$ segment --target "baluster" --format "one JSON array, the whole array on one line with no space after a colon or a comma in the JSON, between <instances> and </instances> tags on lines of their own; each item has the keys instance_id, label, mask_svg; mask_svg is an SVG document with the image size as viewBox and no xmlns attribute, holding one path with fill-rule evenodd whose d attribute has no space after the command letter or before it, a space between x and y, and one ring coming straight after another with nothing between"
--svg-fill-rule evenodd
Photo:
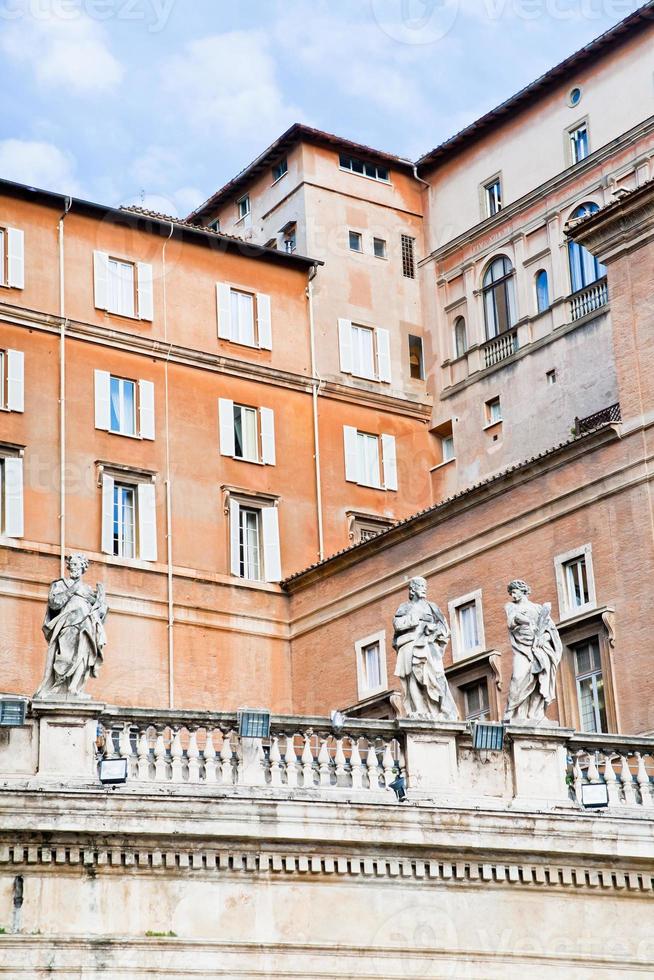
<instances>
[{"instance_id":1,"label":"baluster","mask_svg":"<svg viewBox=\"0 0 654 980\"><path fill-rule=\"evenodd\" d=\"M221 781L223 785L231 785L234 781L233 775L232 756L231 732L223 733L223 740L220 752L221 768Z\"/></svg>"},{"instance_id":2,"label":"baluster","mask_svg":"<svg viewBox=\"0 0 654 980\"><path fill-rule=\"evenodd\" d=\"M301 770L301 766L295 748L295 734L285 736L285 760L287 783L288 788L294 788L298 786L298 777Z\"/></svg>"},{"instance_id":3,"label":"baluster","mask_svg":"<svg viewBox=\"0 0 654 980\"><path fill-rule=\"evenodd\" d=\"M204 776L205 784L212 785L216 783L216 763L217 759L215 747L213 742L212 729L206 728L206 738L203 755L204 755Z\"/></svg>"},{"instance_id":4,"label":"baluster","mask_svg":"<svg viewBox=\"0 0 654 980\"><path fill-rule=\"evenodd\" d=\"M624 801L625 805L630 806L636 805L636 795L633 783L632 774L629 765L628 757L626 753L621 753L621 776Z\"/></svg>"},{"instance_id":5,"label":"baluster","mask_svg":"<svg viewBox=\"0 0 654 980\"><path fill-rule=\"evenodd\" d=\"M327 738L322 738L318 755L319 773L319 785L322 787L331 785L331 776L330 755L327 743Z\"/></svg>"},{"instance_id":6,"label":"baluster","mask_svg":"<svg viewBox=\"0 0 654 980\"><path fill-rule=\"evenodd\" d=\"M305 733L304 740L304 746L301 759L302 763L303 783L303 788L313 787L314 778L313 777L313 752L311 746L311 736Z\"/></svg>"},{"instance_id":7,"label":"baluster","mask_svg":"<svg viewBox=\"0 0 654 980\"><path fill-rule=\"evenodd\" d=\"M584 753L580 752L577 752L574 757L573 768L573 786L576 800L581 806L582 800L583 774L580 761L580 756Z\"/></svg>"},{"instance_id":8,"label":"baluster","mask_svg":"<svg viewBox=\"0 0 654 980\"><path fill-rule=\"evenodd\" d=\"M335 765L336 785L341 786L346 785L346 761L343 744L343 737L336 739Z\"/></svg>"},{"instance_id":9,"label":"baluster","mask_svg":"<svg viewBox=\"0 0 654 980\"><path fill-rule=\"evenodd\" d=\"M593 753L589 753L589 761L587 773L588 781L591 783L598 783L601 781L597 764L597 752Z\"/></svg>"},{"instance_id":10,"label":"baluster","mask_svg":"<svg viewBox=\"0 0 654 980\"><path fill-rule=\"evenodd\" d=\"M613 755L609 749L608 751L604 751L604 777L607 785L608 799L609 805L616 805L620 803L620 792L617 777L613 765Z\"/></svg>"},{"instance_id":11,"label":"baluster","mask_svg":"<svg viewBox=\"0 0 654 980\"><path fill-rule=\"evenodd\" d=\"M155 782L162 782L167 780L167 765L166 750L163 733L163 729L157 729L154 751L155 761Z\"/></svg>"},{"instance_id":12,"label":"baluster","mask_svg":"<svg viewBox=\"0 0 654 980\"><path fill-rule=\"evenodd\" d=\"M137 743L137 754L138 758L137 769L137 778L141 781L148 781L150 777L150 747L148 735L148 729L146 725L139 733Z\"/></svg>"},{"instance_id":13,"label":"baluster","mask_svg":"<svg viewBox=\"0 0 654 980\"><path fill-rule=\"evenodd\" d=\"M395 764L391 749L391 741L387 740L384 744L384 750L382 762L384 774L384 781L387 788L394 781L394 768Z\"/></svg>"},{"instance_id":14,"label":"baluster","mask_svg":"<svg viewBox=\"0 0 654 980\"><path fill-rule=\"evenodd\" d=\"M375 749L373 739L368 739L368 748L366 760L366 764L368 777L368 788L371 790L379 790L379 764Z\"/></svg>"},{"instance_id":15,"label":"baluster","mask_svg":"<svg viewBox=\"0 0 654 980\"><path fill-rule=\"evenodd\" d=\"M116 758L119 754L116 750L114 739L114 726L110 724L108 725L102 725L102 732L104 736L104 758L109 759Z\"/></svg>"},{"instance_id":16,"label":"baluster","mask_svg":"<svg viewBox=\"0 0 654 980\"><path fill-rule=\"evenodd\" d=\"M130 724L124 721L119 731L118 742L118 754L127 760L127 767L128 779L134 776L136 768L136 761L132 750Z\"/></svg>"},{"instance_id":17,"label":"baluster","mask_svg":"<svg viewBox=\"0 0 654 980\"><path fill-rule=\"evenodd\" d=\"M171 780L175 783L181 783L183 780L183 751L181 741L180 727L176 727L173 732L172 737L170 755L171 753Z\"/></svg>"},{"instance_id":18,"label":"baluster","mask_svg":"<svg viewBox=\"0 0 654 980\"><path fill-rule=\"evenodd\" d=\"M282 774L281 755L279 747L279 738L276 734L272 739L269 756L270 760L271 786L282 786Z\"/></svg>"},{"instance_id":19,"label":"baluster","mask_svg":"<svg viewBox=\"0 0 654 980\"><path fill-rule=\"evenodd\" d=\"M640 791L642 806L650 808L654 805L654 797L648 773L646 768L644 756L639 752L635 753L638 763L637 779Z\"/></svg>"},{"instance_id":20,"label":"baluster","mask_svg":"<svg viewBox=\"0 0 654 980\"><path fill-rule=\"evenodd\" d=\"M363 788L363 770L362 761L359 748L359 739L356 737L351 740L351 759L350 759L352 779L352 788L358 790Z\"/></svg>"},{"instance_id":21,"label":"baluster","mask_svg":"<svg viewBox=\"0 0 654 980\"><path fill-rule=\"evenodd\" d=\"M195 727L189 730L189 741L187 753L188 757L188 782L194 784L199 783L200 779L199 749L197 742L197 730Z\"/></svg>"}]
</instances>

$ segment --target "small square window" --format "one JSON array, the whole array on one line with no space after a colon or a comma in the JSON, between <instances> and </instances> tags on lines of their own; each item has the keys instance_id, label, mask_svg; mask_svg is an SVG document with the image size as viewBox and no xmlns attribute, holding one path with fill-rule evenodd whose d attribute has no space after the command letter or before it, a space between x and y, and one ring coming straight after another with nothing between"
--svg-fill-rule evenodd
<instances>
[{"instance_id":1,"label":"small square window","mask_svg":"<svg viewBox=\"0 0 654 980\"><path fill-rule=\"evenodd\" d=\"M449 462L455 458L455 452L453 436L452 434L441 437L442 462Z\"/></svg>"},{"instance_id":2,"label":"small square window","mask_svg":"<svg viewBox=\"0 0 654 980\"><path fill-rule=\"evenodd\" d=\"M499 397L497 397L485 402L486 425L492 425L503 421L502 413L501 402Z\"/></svg>"},{"instance_id":3,"label":"small square window","mask_svg":"<svg viewBox=\"0 0 654 980\"><path fill-rule=\"evenodd\" d=\"M287 253L291 254L296 251L297 245L297 227L296 223L289 224L284 231L284 249Z\"/></svg>"},{"instance_id":4,"label":"small square window","mask_svg":"<svg viewBox=\"0 0 654 980\"><path fill-rule=\"evenodd\" d=\"M386 241L380 238L374 237L373 240L373 245L374 255L379 258L387 258L387 250Z\"/></svg>"},{"instance_id":5,"label":"small square window","mask_svg":"<svg viewBox=\"0 0 654 980\"><path fill-rule=\"evenodd\" d=\"M410 374L411 378L418 380L424 380L424 368L423 345L422 338L413 335L409 335L409 354Z\"/></svg>"},{"instance_id":6,"label":"small square window","mask_svg":"<svg viewBox=\"0 0 654 980\"><path fill-rule=\"evenodd\" d=\"M355 231L349 230L349 246L350 250L358 252L363 252L362 238L361 234Z\"/></svg>"},{"instance_id":7,"label":"small square window","mask_svg":"<svg viewBox=\"0 0 654 980\"><path fill-rule=\"evenodd\" d=\"M546 373L546 381L548 385L554 385L557 381L557 377L556 370L552 369Z\"/></svg>"},{"instance_id":8,"label":"small square window","mask_svg":"<svg viewBox=\"0 0 654 980\"><path fill-rule=\"evenodd\" d=\"M502 193L501 180L499 177L494 179L489 183L484 186L487 215L492 216L499 212L502 208Z\"/></svg>"},{"instance_id":9,"label":"small square window","mask_svg":"<svg viewBox=\"0 0 654 980\"><path fill-rule=\"evenodd\" d=\"M249 195L245 195L237 202L237 206L238 210L239 220L244 218L250 214L250 202Z\"/></svg>"},{"instance_id":10,"label":"small square window","mask_svg":"<svg viewBox=\"0 0 654 980\"><path fill-rule=\"evenodd\" d=\"M350 514L348 519L349 531L349 538L355 544L359 544L377 537L381 533L391 527L391 522L374 516Z\"/></svg>"},{"instance_id":11,"label":"small square window","mask_svg":"<svg viewBox=\"0 0 654 980\"><path fill-rule=\"evenodd\" d=\"M207 227L211 230L218 232L220 231L220 220L217 216L209 222Z\"/></svg>"},{"instance_id":12,"label":"small square window","mask_svg":"<svg viewBox=\"0 0 654 980\"><path fill-rule=\"evenodd\" d=\"M273 182L276 182L278 180L288 172L288 165L287 158L285 158L280 161L272 168L272 172Z\"/></svg>"}]
</instances>

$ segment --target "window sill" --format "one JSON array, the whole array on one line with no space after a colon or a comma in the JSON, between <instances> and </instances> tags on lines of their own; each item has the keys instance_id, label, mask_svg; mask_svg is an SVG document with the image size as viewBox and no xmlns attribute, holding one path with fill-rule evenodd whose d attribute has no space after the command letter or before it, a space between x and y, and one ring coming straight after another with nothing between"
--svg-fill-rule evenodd
<instances>
[{"instance_id":1,"label":"window sill","mask_svg":"<svg viewBox=\"0 0 654 980\"><path fill-rule=\"evenodd\" d=\"M239 463L247 463L252 464L257 466L261 466L272 465L270 464L266 464L261 460L250 459L242 457L238 457L234 455L235 456L228 457Z\"/></svg>"},{"instance_id":2,"label":"window sill","mask_svg":"<svg viewBox=\"0 0 654 980\"><path fill-rule=\"evenodd\" d=\"M247 221L245 220L251 216L251 212L246 213L248 214L243 215L236 220L235 225L235 226Z\"/></svg>"},{"instance_id":3,"label":"window sill","mask_svg":"<svg viewBox=\"0 0 654 980\"><path fill-rule=\"evenodd\" d=\"M272 181L270 186L273 187L281 181L285 177L289 174L287 169L286 171Z\"/></svg>"},{"instance_id":4,"label":"window sill","mask_svg":"<svg viewBox=\"0 0 654 980\"><path fill-rule=\"evenodd\" d=\"M110 435L116 436L142 442L144 438L139 434L124 433L119 431L109 429L105 430L100 428L98 431L103 431ZM147 440L150 441L155 441L153 440Z\"/></svg>"},{"instance_id":5,"label":"window sill","mask_svg":"<svg viewBox=\"0 0 654 980\"><path fill-rule=\"evenodd\" d=\"M218 337L219 342L228 343L251 350L264 350L257 343L251 344L246 342L223 338Z\"/></svg>"},{"instance_id":6,"label":"window sill","mask_svg":"<svg viewBox=\"0 0 654 980\"><path fill-rule=\"evenodd\" d=\"M504 419L500 419L495 421L486 423L483 427L483 430L486 431L494 428L499 427L503 424Z\"/></svg>"},{"instance_id":7,"label":"window sill","mask_svg":"<svg viewBox=\"0 0 654 980\"><path fill-rule=\"evenodd\" d=\"M562 627L566 627L582 623L586 620L595 618L610 610L608 606L599 606L589 603L582 607L579 607L573 610L566 610L561 613L559 618L558 625Z\"/></svg>"},{"instance_id":8,"label":"window sill","mask_svg":"<svg viewBox=\"0 0 654 980\"><path fill-rule=\"evenodd\" d=\"M435 465L436 466L431 467L429 472L434 472L451 464L456 462L456 457L451 457L450 459L444 460L440 463Z\"/></svg>"}]
</instances>

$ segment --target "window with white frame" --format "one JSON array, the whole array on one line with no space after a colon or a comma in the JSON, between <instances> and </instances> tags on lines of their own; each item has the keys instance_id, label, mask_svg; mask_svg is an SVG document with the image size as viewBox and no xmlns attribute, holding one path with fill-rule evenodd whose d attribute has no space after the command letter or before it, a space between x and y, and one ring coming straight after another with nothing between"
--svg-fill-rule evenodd
<instances>
[{"instance_id":1,"label":"window with white frame","mask_svg":"<svg viewBox=\"0 0 654 980\"><path fill-rule=\"evenodd\" d=\"M359 431L352 426L344 426L345 475L347 481L372 488L388 490L398 490L395 438L387 434L378 435Z\"/></svg>"},{"instance_id":2,"label":"window with white frame","mask_svg":"<svg viewBox=\"0 0 654 980\"><path fill-rule=\"evenodd\" d=\"M217 283L218 338L246 346L272 350L271 309L270 295L257 293L232 286L226 283Z\"/></svg>"},{"instance_id":3,"label":"window with white frame","mask_svg":"<svg viewBox=\"0 0 654 980\"><path fill-rule=\"evenodd\" d=\"M468 348L466 322L464 316L458 316L454 323L455 354L456 358L463 357L466 353Z\"/></svg>"},{"instance_id":4,"label":"window with white frame","mask_svg":"<svg viewBox=\"0 0 654 980\"><path fill-rule=\"evenodd\" d=\"M490 217L494 215L500 211L502 207L502 190L501 177L497 176L484 185L484 192L486 215Z\"/></svg>"},{"instance_id":5,"label":"window with white frame","mask_svg":"<svg viewBox=\"0 0 654 980\"><path fill-rule=\"evenodd\" d=\"M288 171L288 162L286 157L285 157L272 167L272 173L273 183L277 181L283 177Z\"/></svg>"},{"instance_id":6,"label":"window with white frame","mask_svg":"<svg viewBox=\"0 0 654 980\"><path fill-rule=\"evenodd\" d=\"M136 437L154 441L155 433L154 383L150 381L125 379L103 370L95 370L95 428L116 434Z\"/></svg>"},{"instance_id":7,"label":"window with white frame","mask_svg":"<svg viewBox=\"0 0 654 980\"><path fill-rule=\"evenodd\" d=\"M237 205L238 219L241 220L246 218L250 213L250 202L249 195L246 194L237 201Z\"/></svg>"},{"instance_id":8,"label":"window with white frame","mask_svg":"<svg viewBox=\"0 0 654 980\"><path fill-rule=\"evenodd\" d=\"M493 425L503 421L501 402L500 397L495 397L485 402L485 422L487 426Z\"/></svg>"},{"instance_id":9,"label":"window with white frame","mask_svg":"<svg viewBox=\"0 0 654 980\"><path fill-rule=\"evenodd\" d=\"M462 687L461 691L463 698L464 714L465 720L486 721L489 717L489 703L488 684L486 678L480 678L480 679Z\"/></svg>"},{"instance_id":10,"label":"window with white frame","mask_svg":"<svg viewBox=\"0 0 654 980\"><path fill-rule=\"evenodd\" d=\"M349 246L350 250L357 252L363 252L363 241L362 234L353 230L349 230L348 235Z\"/></svg>"},{"instance_id":11,"label":"window with white frame","mask_svg":"<svg viewBox=\"0 0 654 980\"><path fill-rule=\"evenodd\" d=\"M580 730L584 732L604 733L608 731L605 692L599 643L597 637L593 637L580 643L573 645L572 650L574 658L575 674L580 724Z\"/></svg>"},{"instance_id":12,"label":"window with white frame","mask_svg":"<svg viewBox=\"0 0 654 980\"><path fill-rule=\"evenodd\" d=\"M380 258L387 258L387 245L386 240L377 237L373 237L373 252L375 257Z\"/></svg>"},{"instance_id":13,"label":"window with white frame","mask_svg":"<svg viewBox=\"0 0 654 980\"><path fill-rule=\"evenodd\" d=\"M8 227L0 227L0 285L9 288L24 288L24 232L20 229Z\"/></svg>"},{"instance_id":14,"label":"window with white frame","mask_svg":"<svg viewBox=\"0 0 654 980\"><path fill-rule=\"evenodd\" d=\"M386 329L369 327L355 323L341 317L338 322L339 340L340 368L342 372L353 376L385 383L391 383L391 367L390 332Z\"/></svg>"},{"instance_id":15,"label":"window with white frame","mask_svg":"<svg viewBox=\"0 0 654 980\"><path fill-rule=\"evenodd\" d=\"M515 279L514 269L508 257L500 255L489 264L484 274L482 283L486 336L489 340L513 328L516 322Z\"/></svg>"},{"instance_id":16,"label":"window with white frame","mask_svg":"<svg viewBox=\"0 0 654 980\"><path fill-rule=\"evenodd\" d=\"M121 469L103 472L101 480L102 494L102 532L101 549L104 553L122 558L149 561L157 561L156 500L155 487L152 478L141 478Z\"/></svg>"},{"instance_id":17,"label":"window with white frame","mask_svg":"<svg viewBox=\"0 0 654 980\"><path fill-rule=\"evenodd\" d=\"M596 599L592 560L592 548L590 543L555 557L555 568L559 605L560 617L565 618L596 607Z\"/></svg>"},{"instance_id":18,"label":"window with white frame","mask_svg":"<svg viewBox=\"0 0 654 980\"><path fill-rule=\"evenodd\" d=\"M385 640L385 632L382 631L355 642L358 695L359 699L364 699L387 689L387 674Z\"/></svg>"},{"instance_id":19,"label":"window with white frame","mask_svg":"<svg viewBox=\"0 0 654 980\"><path fill-rule=\"evenodd\" d=\"M452 652L453 660L460 660L481 652L485 649L485 643L481 589L453 600L448 604L449 616L452 629Z\"/></svg>"},{"instance_id":20,"label":"window with white frame","mask_svg":"<svg viewBox=\"0 0 654 980\"><path fill-rule=\"evenodd\" d=\"M152 266L148 263L128 261L97 250L94 253L94 285L95 307L112 314L149 321L153 321L153 285Z\"/></svg>"},{"instance_id":21,"label":"window with white frame","mask_svg":"<svg viewBox=\"0 0 654 980\"><path fill-rule=\"evenodd\" d=\"M6 411L24 412L24 352L10 349L0 350L0 409Z\"/></svg>"},{"instance_id":22,"label":"window with white frame","mask_svg":"<svg viewBox=\"0 0 654 980\"><path fill-rule=\"evenodd\" d=\"M387 167L369 162L356 158L342 152L339 156L339 165L341 169L349 170L354 173L384 182L389 182L389 171Z\"/></svg>"},{"instance_id":23,"label":"window with white frame","mask_svg":"<svg viewBox=\"0 0 654 980\"><path fill-rule=\"evenodd\" d=\"M0 534L6 537L15 538L20 538L24 536L23 465L22 450L0 444Z\"/></svg>"},{"instance_id":24,"label":"window with white frame","mask_svg":"<svg viewBox=\"0 0 654 980\"><path fill-rule=\"evenodd\" d=\"M455 459L455 451L453 435L450 433L440 437L441 441L441 447L442 461L443 463L451 461Z\"/></svg>"},{"instance_id":25,"label":"window with white frame","mask_svg":"<svg viewBox=\"0 0 654 980\"><path fill-rule=\"evenodd\" d=\"M230 540L230 563L231 573L237 577L251 581L277 582L281 580L281 567L278 510L274 503L256 498L231 496L229 502Z\"/></svg>"},{"instance_id":26,"label":"window with white frame","mask_svg":"<svg viewBox=\"0 0 654 980\"><path fill-rule=\"evenodd\" d=\"M247 406L236 403L229 399L220 398L219 406L220 451L222 455L245 461L275 466L276 460L274 414L273 410L268 408Z\"/></svg>"},{"instance_id":27,"label":"window with white frame","mask_svg":"<svg viewBox=\"0 0 654 980\"><path fill-rule=\"evenodd\" d=\"M584 122L567 131L568 135L570 151L570 163L573 165L580 162L590 154L588 122Z\"/></svg>"}]
</instances>

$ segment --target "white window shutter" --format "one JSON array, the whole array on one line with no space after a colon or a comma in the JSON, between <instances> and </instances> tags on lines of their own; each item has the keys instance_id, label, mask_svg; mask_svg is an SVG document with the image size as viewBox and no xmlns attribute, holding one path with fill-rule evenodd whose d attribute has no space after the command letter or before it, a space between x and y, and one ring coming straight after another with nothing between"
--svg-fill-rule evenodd
<instances>
[{"instance_id":1,"label":"white window shutter","mask_svg":"<svg viewBox=\"0 0 654 980\"><path fill-rule=\"evenodd\" d=\"M347 482L360 483L360 472L357 433L357 429L350 426L343 426L344 440L345 468L345 476Z\"/></svg>"},{"instance_id":2,"label":"white window shutter","mask_svg":"<svg viewBox=\"0 0 654 980\"><path fill-rule=\"evenodd\" d=\"M96 369L94 373L95 379L95 428L107 431L110 429L110 373L106 371Z\"/></svg>"},{"instance_id":3,"label":"white window shutter","mask_svg":"<svg viewBox=\"0 0 654 980\"><path fill-rule=\"evenodd\" d=\"M102 310L107 310L109 303L109 257L107 253L96 250L94 253L94 297L95 307Z\"/></svg>"},{"instance_id":4,"label":"white window shutter","mask_svg":"<svg viewBox=\"0 0 654 980\"><path fill-rule=\"evenodd\" d=\"M24 234L22 230L13 228L7 228L7 285L16 288L24 288Z\"/></svg>"},{"instance_id":5,"label":"white window shutter","mask_svg":"<svg viewBox=\"0 0 654 980\"><path fill-rule=\"evenodd\" d=\"M230 498L230 570L233 575L240 577L240 538L239 529L240 507L238 502Z\"/></svg>"},{"instance_id":6,"label":"white window shutter","mask_svg":"<svg viewBox=\"0 0 654 980\"><path fill-rule=\"evenodd\" d=\"M114 533L114 479L109 475L103 473L102 482L102 520L101 543L101 549L103 553L110 554L114 554L114 545L113 541Z\"/></svg>"},{"instance_id":7,"label":"white window shutter","mask_svg":"<svg viewBox=\"0 0 654 980\"><path fill-rule=\"evenodd\" d=\"M258 341L259 347L263 349L272 350L271 306L270 300L270 296L259 292L256 297L257 311Z\"/></svg>"},{"instance_id":8,"label":"white window shutter","mask_svg":"<svg viewBox=\"0 0 654 980\"><path fill-rule=\"evenodd\" d=\"M272 409L262 407L260 411L262 458L263 464L276 465L275 429L274 431L274 413Z\"/></svg>"},{"instance_id":9,"label":"white window shutter","mask_svg":"<svg viewBox=\"0 0 654 980\"><path fill-rule=\"evenodd\" d=\"M153 281L152 266L147 263L138 262L137 268L138 319L153 321Z\"/></svg>"},{"instance_id":10,"label":"white window shutter","mask_svg":"<svg viewBox=\"0 0 654 980\"><path fill-rule=\"evenodd\" d=\"M339 318L338 323L339 338L340 368L341 372L346 373L352 373L353 367L352 332L352 325L351 321L347 319Z\"/></svg>"},{"instance_id":11,"label":"white window shutter","mask_svg":"<svg viewBox=\"0 0 654 980\"><path fill-rule=\"evenodd\" d=\"M384 486L386 490L398 490L397 473L396 450L395 437L390 435L382 434L381 438L382 446L382 458L383 464Z\"/></svg>"},{"instance_id":12,"label":"white window shutter","mask_svg":"<svg viewBox=\"0 0 654 980\"><path fill-rule=\"evenodd\" d=\"M378 378L380 382L391 383L391 363L390 340L390 332L386 329L379 328L376 330L377 350L377 358Z\"/></svg>"},{"instance_id":13,"label":"white window shutter","mask_svg":"<svg viewBox=\"0 0 654 980\"><path fill-rule=\"evenodd\" d=\"M143 560L150 561L157 561L156 508L155 487L153 483L139 483L137 488L138 500L138 514L139 540L138 557Z\"/></svg>"},{"instance_id":14,"label":"white window shutter","mask_svg":"<svg viewBox=\"0 0 654 980\"><path fill-rule=\"evenodd\" d=\"M19 457L9 457L4 459L5 496L4 532L6 536L14 538L23 537L24 533L23 502L23 460Z\"/></svg>"},{"instance_id":15,"label":"white window shutter","mask_svg":"<svg viewBox=\"0 0 654 980\"><path fill-rule=\"evenodd\" d=\"M231 322L231 288L225 283L216 283L217 299L218 329L218 338L226 340L231 340L232 335Z\"/></svg>"},{"instance_id":16,"label":"white window shutter","mask_svg":"<svg viewBox=\"0 0 654 980\"><path fill-rule=\"evenodd\" d=\"M226 456L235 457L235 435L234 412L234 404L232 400L219 398L219 421L220 443L220 454Z\"/></svg>"},{"instance_id":17,"label":"white window shutter","mask_svg":"<svg viewBox=\"0 0 654 980\"><path fill-rule=\"evenodd\" d=\"M24 412L24 352L10 349L7 352L7 406L10 411Z\"/></svg>"},{"instance_id":18,"label":"white window shutter","mask_svg":"<svg viewBox=\"0 0 654 980\"><path fill-rule=\"evenodd\" d=\"M154 383L146 380L139 380L139 419L140 423L139 428L141 438L151 440L155 440L155 416L154 393Z\"/></svg>"},{"instance_id":19,"label":"white window shutter","mask_svg":"<svg viewBox=\"0 0 654 980\"><path fill-rule=\"evenodd\" d=\"M281 580L281 564L279 534L278 509L274 507L264 507L261 512L262 516L264 552L264 569L266 582L277 582Z\"/></svg>"}]
</instances>

